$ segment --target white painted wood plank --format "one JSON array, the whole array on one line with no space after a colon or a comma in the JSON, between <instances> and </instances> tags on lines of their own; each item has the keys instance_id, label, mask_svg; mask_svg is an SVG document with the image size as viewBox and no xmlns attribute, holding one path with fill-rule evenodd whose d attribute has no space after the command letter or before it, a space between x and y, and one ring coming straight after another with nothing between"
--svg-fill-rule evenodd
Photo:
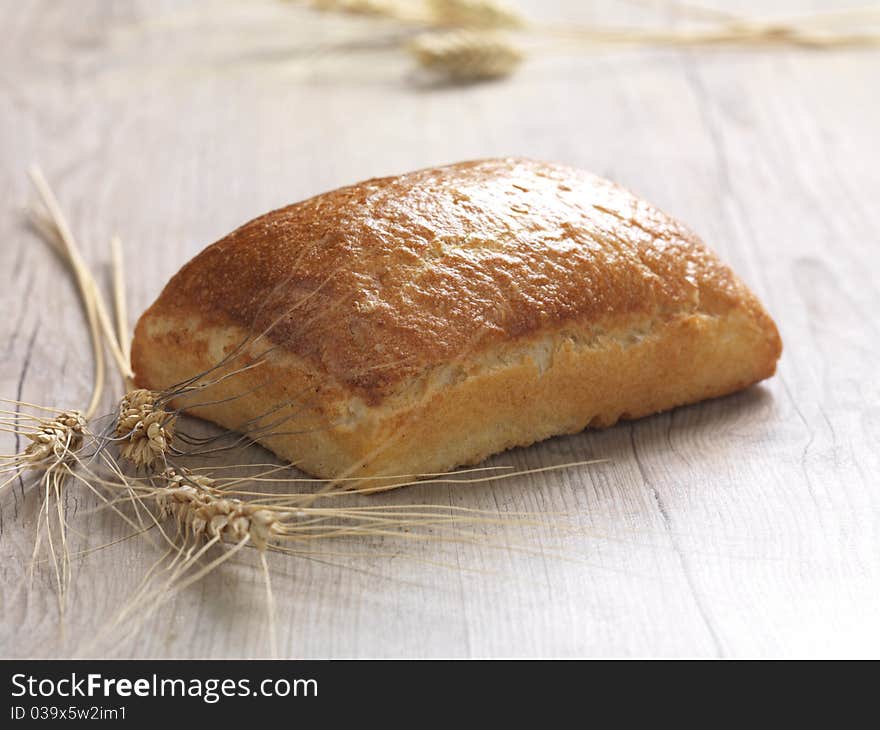
<instances>
[{"instance_id":1,"label":"white painted wood plank","mask_svg":"<svg viewBox=\"0 0 880 730\"><path fill-rule=\"evenodd\" d=\"M876 378L880 169L875 151L880 105L874 93L880 60L875 52L601 50L536 56L511 80L460 89L414 86L402 58L390 51L287 56L303 37L327 40L350 26L272 3L79 3L22 2L0 8L8 42L0 51L0 195L7 204L0 221L0 395L59 405L81 405L89 395L91 367L82 316L61 265L22 225L18 209L28 198L25 166L38 159L55 185L91 263L107 266L109 236L118 230L128 249L132 316L148 306L169 276L202 247L258 213L333 187L368 177L469 158L513 154L558 160L610 176L691 224L759 292L780 325L786 347L778 377L743 394L610 429L557 439L498 457L492 462L532 467L576 459L610 457L609 464L464 488L413 487L381 498L396 504L435 502L489 509L565 512L579 532L564 535L549 525L518 532L485 530L485 538L526 544L528 551L478 544L366 544L361 558L271 559L284 656L876 655L880 647L880 456L880 387ZM39 500L17 487L0 497L0 647L2 656L69 656L114 613L160 552L139 538L77 559L66 638L59 636L51 572L39 565L30 591L26 579ZM222 657L268 653L262 585L253 560L243 558L177 596L118 645L119 656ZM73 489L66 500L78 550L125 537L126 528ZM535 13L599 13L531 3ZM785 2L778 12L797 11L803 3Z\"/></svg>"}]
</instances>

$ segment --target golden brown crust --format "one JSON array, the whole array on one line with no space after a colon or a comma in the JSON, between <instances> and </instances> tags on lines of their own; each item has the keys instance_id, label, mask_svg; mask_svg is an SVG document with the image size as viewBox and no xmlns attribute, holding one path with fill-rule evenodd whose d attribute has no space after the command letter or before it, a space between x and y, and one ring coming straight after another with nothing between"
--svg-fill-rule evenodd
<instances>
[{"instance_id":1,"label":"golden brown crust","mask_svg":"<svg viewBox=\"0 0 880 730\"><path fill-rule=\"evenodd\" d=\"M772 374L782 346L775 325L749 290L685 227L611 182L566 167L517 159L470 162L366 182L333 191L257 218L208 248L182 268L138 324L131 358L140 384L159 389L211 366L245 337L268 329L267 340L278 345L269 363L217 388L216 398L261 385L252 396L197 412L232 429L286 400L297 400L298 433L265 441L270 448L321 476L335 476L353 464L358 474L435 471L474 461L501 449L593 425L602 425L737 390Z\"/></svg>"},{"instance_id":2,"label":"golden brown crust","mask_svg":"<svg viewBox=\"0 0 880 730\"><path fill-rule=\"evenodd\" d=\"M457 356L466 348L479 349L573 322L612 326L635 314L652 315L698 310L716 315L736 306L748 306L760 317L761 309L734 276L687 228L613 183L568 167L519 159L469 162L366 182L329 192L259 217L201 252L170 281L149 316L181 316L197 312L207 321L231 321L247 329L261 329L278 320L269 336L329 377L376 405L405 379Z\"/></svg>"}]
</instances>

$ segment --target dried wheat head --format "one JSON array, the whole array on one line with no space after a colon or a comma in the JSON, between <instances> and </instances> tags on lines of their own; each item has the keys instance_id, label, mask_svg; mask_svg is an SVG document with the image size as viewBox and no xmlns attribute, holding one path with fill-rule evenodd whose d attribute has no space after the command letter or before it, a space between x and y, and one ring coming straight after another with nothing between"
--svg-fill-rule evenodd
<instances>
[{"instance_id":1,"label":"dried wheat head","mask_svg":"<svg viewBox=\"0 0 880 730\"><path fill-rule=\"evenodd\" d=\"M116 437L121 440L120 455L140 467L152 468L157 460L163 461L172 441L177 417L175 413L167 411L158 404L158 393L145 389L135 389L126 394L120 402L118 419L116 427Z\"/></svg>"}]
</instances>

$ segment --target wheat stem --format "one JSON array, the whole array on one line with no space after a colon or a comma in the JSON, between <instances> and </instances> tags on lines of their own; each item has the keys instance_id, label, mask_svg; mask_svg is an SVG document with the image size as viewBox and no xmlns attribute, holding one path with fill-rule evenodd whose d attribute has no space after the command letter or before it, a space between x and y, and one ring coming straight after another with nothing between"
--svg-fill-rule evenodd
<instances>
[{"instance_id":1,"label":"wheat stem","mask_svg":"<svg viewBox=\"0 0 880 730\"><path fill-rule=\"evenodd\" d=\"M112 236L110 245L112 258L114 305L116 317L117 341L120 353L128 369L128 373L123 373L126 391L132 389L133 385L130 368L130 342L126 296L125 272L123 247L119 235Z\"/></svg>"},{"instance_id":2,"label":"wheat stem","mask_svg":"<svg viewBox=\"0 0 880 730\"><path fill-rule=\"evenodd\" d=\"M64 254L74 274L87 316L94 359L94 379L92 395L85 411L86 419L90 418L96 410L102 395L105 373L103 347L100 337L95 296L96 289L85 266L82 262L78 247L61 208L40 168L36 165L32 165L29 171L31 179L50 215Z\"/></svg>"},{"instance_id":3,"label":"wheat stem","mask_svg":"<svg viewBox=\"0 0 880 730\"><path fill-rule=\"evenodd\" d=\"M32 210L32 222L40 234L62 257L73 272L84 299L88 299L87 305L93 308L99 330L105 337L112 356L121 375L126 378L131 376L130 366L117 340L116 334L99 288L91 272L85 264L60 208L39 168L35 168L45 187L38 187L49 215L47 217L37 210ZM52 196L53 205L47 202L46 195Z\"/></svg>"},{"instance_id":4,"label":"wheat stem","mask_svg":"<svg viewBox=\"0 0 880 730\"><path fill-rule=\"evenodd\" d=\"M260 551L260 559L264 580L265 587L269 629L269 642L271 653L273 659L278 657L278 652L276 626L277 617L275 600L272 589L269 569L265 551Z\"/></svg>"}]
</instances>

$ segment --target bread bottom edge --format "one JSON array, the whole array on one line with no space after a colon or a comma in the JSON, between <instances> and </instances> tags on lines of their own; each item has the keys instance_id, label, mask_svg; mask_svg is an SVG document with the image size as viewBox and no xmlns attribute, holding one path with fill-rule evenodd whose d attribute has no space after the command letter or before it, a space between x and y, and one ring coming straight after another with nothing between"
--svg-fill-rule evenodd
<instances>
[{"instance_id":1,"label":"bread bottom edge","mask_svg":"<svg viewBox=\"0 0 880 730\"><path fill-rule=\"evenodd\" d=\"M300 407L301 420L292 419L285 434L258 435L254 440L311 475L361 489L383 490L409 483L419 475L445 473L457 467L478 463L493 454L590 427L603 427L740 390L773 374L779 349L748 313L736 308L723 317L694 313L671 318L629 343L611 339L600 346L586 347L548 334L549 361L529 353L548 351L548 347L527 348L522 358L483 370L477 369L456 381L412 397L404 407L370 409L356 419L332 421L326 408ZM255 395L200 408L193 414L232 429L269 411L303 384L293 377L272 387L260 384L255 370L238 376L243 382L216 386L216 401L255 387ZM138 373L144 385L157 389L196 371L195 362L173 369L173 354L164 358L164 372ZM272 366L281 378L294 371L277 362Z\"/></svg>"}]
</instances>

